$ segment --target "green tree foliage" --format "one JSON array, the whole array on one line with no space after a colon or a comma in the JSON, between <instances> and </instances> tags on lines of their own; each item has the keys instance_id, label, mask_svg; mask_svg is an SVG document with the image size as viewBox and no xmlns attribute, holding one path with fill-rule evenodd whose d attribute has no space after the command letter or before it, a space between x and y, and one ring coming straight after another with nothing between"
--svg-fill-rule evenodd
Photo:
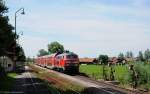
<instances>
[{"instance_id":1,"label":"green tree foliage","mask_svg":"<svg viewBox=\"0 0 150 94\"><path fill-rule=\"evenodd\" d=\"M108 71L105 65L109 64L108 63L108 61L109 57L106 55L99 55L98 60L103 66L103 70L102 68L103 72L103 78L104 80L108 80L108 76L107 71Z\"/></svg>"},{"instance_id":2,"label":"green tree foliage","mask_svg":"<svg viewBox=\"0 0 150 94\"><path fill-rule=\"evenodd\" d=\"M118 58L124 58L124 54L123 53L119 53Z\"/></svg>"},{"instance_id":3,"label":"green tree foliage","mask_svg":"<svg viewBox=\"0 0 150 94\"><path fill-rule=\"evenodd\" d=\"M8 54L12 53L12 49L15 43L15 36L13 32L12 33L13 27L7 22L9 21L8 16L6 16L3 14L7 12L7 9L2 0L0 0L0 56L5 55L10 55Z\"/></svg>"},{"instance_id":4,"label":"green tree foliage","mask_svg":"<svg viewBox=\"0 0 150 94\"><path fill-rule=\"evenodd\" d=\"M8 9L4 4L3 0L0 0L0 15L2 15L2 14L7 12Z\"/></svg>"},{"instance_id":5,"label":"green tree foliage","mask_svg":"<svg viewBox=\"0 0 150 94\"><path fill-rule=\"evenodd\" d=\"M148 71L150 67L150 65L148 64L145 65L145 64L141 62L141 63L135 65L135 71L137 72L138 76L138 85L146 84L150 84L150 72Z\"/></svg>"},{"instance_id":6,"label":"green tree foliage","mask_svg":"<svg viewBox=\"0 0 150 94\"><path fill-rule=\"evenodd\" d=\"M63 45L62 45L59 43L55 41L56 42L53 42L49 44L48 45L48 51L51 53L64 52L64 48Z\"/></svg>"},{"instance_id":7,"label":"green tree foliage","mask_svg":"<svg viewBox=\"0 0 150 94\"><path fill-rule=\"evenodd\" d=\"M139 61L144 61L144 57L142 51L139 51L138 58Z\"/></svg>"},{"instance_id":8,"label":"green tree foliage","mask_svg":"<svg viewBox=\"0 0 150 94\"><path fill-rule=\"evenodd\" d=\"M28 62L33 62L33 59L35 58L27 57L26 60L26 62L30 63Z\"/></svg>"},{"instance_id":9,"label":"green tree foliage","mask_svg":"<svg viewBox=\"0 0 150 94\"><path fill-rule=\"evenodd\" d=\"M8 23L9 21L8 15L7 17L6 15L4 14L8 12L8 9L4 4L3 0L0 0L0 56L7 56L11 58L13 61L15 56L16 58L16 59L20 60L24 60L25 57L24 52L22 48L23 47L21 47L17 44L15 39L15 35L13 31L13 29L14 29L12 25ZM18 39L18 34L17 37Z\"/></svg>"},{"instance_id":10,"label":"green tree foliage","mask_svg":"<svg viewBox=\"0 0 150 94\"><path fill-rule=\"evenodd\" d=\"M107 65L108 63L108 59L109 59L107 55L99 55L98 60L101 64Z\"/></svg>"},{"instance_id":11,"label":"green tree foliage","mask_svg":"<svg viewBox=\"0 0 150 94\"><path fill-rule=\"evenodd\" d=\"M120 53L118 56L118 62L116 63L121 64L123 64L123 62L125 59L125 57L123 53Z\"/></svg>"},{"instance_id":12,"label":"green tree foliage","mask_svg":"<svg viewBox=\"0 0 150 94\"><path fill-rule=\"evenodd\" d=\"M37 56L39 57L40 56L48 55L48 52L46 50L42 49L40 49Z\"/></svg>"},{"instance_id":13,"label":"green tree foliage","mask_svg":"<svg viewBox=\"0 0 150 94\"><path fill-rule=\"evenodd\" d=\"M15 52L16 50L17 61L25 61L26 59L25 54L23 49L19 44L18 46L17 44L16 48Z\"/></svg>"},{"instance_id":14,"label":"green tree foliage","mask_svg":"<svg viewBox=\"0 0 150 94\"><path fill-rule=\"evenodd\" d=\"M133 54L132 51L128 51L128 53L127 51L125 57L129 58L133 58Z\"/></svg>"},{"instance_id":15,"label":"green tree foliage","mask_svg":"<svg viewBox=\"0 0 150 94\"><path fill-rule=\"evenodd\" d=\"M147 62L150 58L150 52L148 48L144 53L144 58Z\"/></svg>"}]
</instances>

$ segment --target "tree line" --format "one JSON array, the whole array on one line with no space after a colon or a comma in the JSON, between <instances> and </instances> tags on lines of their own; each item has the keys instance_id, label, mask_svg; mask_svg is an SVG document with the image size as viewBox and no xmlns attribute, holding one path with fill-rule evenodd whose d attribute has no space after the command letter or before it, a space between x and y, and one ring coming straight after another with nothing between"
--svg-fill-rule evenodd
<instances>
[{"instance_id":1,"label":"tree line","mask_svg":"<svg viewBox=\"0 0 150 94\"><path fill-rule=\"evenodd\" d=\"M14 61L25 61L25 56L23 48L15 41L20 37L17 35L15 35L14 31L13 33L14 28L9 22L9 17L5 14L8 13L8 9L5 5L4 1L2 0L0 0L0 57L4 56L8 56L10 58Z\"/></svg>"},{"instance_id":2,"label":"tree line","mask_svg":"<svg viewBox=\"0 0 150 94\"><path fill-rule=\"evenodd\" d=\"M117 56L121 58L136 58L138 61L144 61L142 62L150 60L150 50L148 49L142 52L143 51L139 51L138 55L135 57L134 56L134 55L132 51L131 51L126 52L125 56L123 53L121 53Z\"/></svg>"},{"instance_id":3,"label":"tree line","mask_svg":"<svg viewBox=\"0 0 150 94\"><path fill-rule=\"evenodd\" d=\"M125 53L119 53L118 58L119 60L120 58L120 62L121 61L126 58L135 58L139 61L143 61L142 62L150 60L150 50L148 49L143 52L141 51L140 50L137 56L135 57L132 51L128 51L124 54ZM57 41L53 41L55 42L52 42L49 44L47 46L48 49L47 50L43 49L40 49L38 52L37 56L42 56L54 53L60 52L64 52L65 50L64 51L64 46L58 42ZM98 56L98 61L101 62L102 61L104 63L108 64L108 59L109 59L108 55L104 55L102 54Z\"/></svg>"},{"instance_id":4,"label":"tree line","mask_svg":"<svg viewBox=\"0 0 150 94\"><path fill-rule=\"evenodd\" d=\"M65 51L64 48L64 46L58 42L57 41L53 41L55 42L52 42L49 44L47 46L48 49L47 50L43 49L41 49L39 50L37 56L39 56L37 57L42 56L55 53L60 52L61 53Z\"/></svg>"},{"instance_id":5,"label":"tree line","mask_svg":"<svg viewBox=\"0 0 150 94\"><path fill-rule=\"evenodd\" d=\"M127 51L126 54L122 53L119 53L118 57L117 58L121 61L127 58L134 58L138 61L146 62L150 61L150 50L148 49L143 52L141 51L140 50L137 56L135 58L133 52L131 51ZM100 62L102 63L100 64L106 64L107 65L108 64L109 56L108 55L104 55L102 54L98 56L97 60Z\"/></svg>"}]
</instances>

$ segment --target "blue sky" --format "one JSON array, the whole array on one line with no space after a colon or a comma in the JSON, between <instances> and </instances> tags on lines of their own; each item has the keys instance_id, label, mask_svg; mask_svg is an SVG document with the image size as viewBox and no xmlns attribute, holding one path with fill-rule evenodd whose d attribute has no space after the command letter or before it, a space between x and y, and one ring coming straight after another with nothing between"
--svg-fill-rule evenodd
<instances>
[{"instance_id":1,"label":"blue sky","mask_svg":"<svg viewBox=\"0 0 150 94\"><path fill-rule=\"evenodd\" d=\"M76 53L81 57L95 57L101 54L107 54L110 56L117 56L120 52L133 51L136 56L139 50L143 51L150 47L150 36L149 38L150 32L150 0L43 0L6 0L6 4L9 8L9 13L7 14L10 18L10 23L14 26L14 15L15 11L19 9L20 7L24 7L26 14L22 15L18 14L17 21L17 32L23 31L24 34L21 37L19 41L23 47L27 56L36 56L38 50L42 48L47 49L47 44L53 41L57 41L64 45L65 49L71 50Z\"/></svg>"}]
</instances>

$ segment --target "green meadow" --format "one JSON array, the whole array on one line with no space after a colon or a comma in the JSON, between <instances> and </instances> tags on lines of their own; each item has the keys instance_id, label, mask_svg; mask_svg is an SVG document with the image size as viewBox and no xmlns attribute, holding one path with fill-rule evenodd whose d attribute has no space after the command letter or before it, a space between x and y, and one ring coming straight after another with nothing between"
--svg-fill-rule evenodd
<instances>
[{"instance_id":1,"label":"green meadow","mask_svg":"<svg viewBox=\"0 0 150 94\"><path fill-rule=\"evenodd\" d=\"M144 88L150 87L150 64L138 63L133 63L135 69L138 74L138 86ZM130 86L131 82L131 77L132 79L131 72L129 69L129 65L115 65L113 66L114 72L115 81L119 81L121 86ZM96 79L94 80L103 79L103 66L101 65L80 65L80 73L83 73L91 78ZM109 80L110 74L110 67L108 66L106 66L106 73Z\"/></svg>"}]
</instances>

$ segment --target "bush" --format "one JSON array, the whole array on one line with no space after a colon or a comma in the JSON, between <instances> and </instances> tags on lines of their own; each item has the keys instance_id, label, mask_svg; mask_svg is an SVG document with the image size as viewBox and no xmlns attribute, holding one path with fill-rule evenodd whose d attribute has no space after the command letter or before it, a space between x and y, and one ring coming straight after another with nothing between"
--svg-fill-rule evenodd
<instances>
[{"instance_id":1,"label":"bush","mask_svg":"<svg viewBox=\"0 0 150 94\"><path fill-rule=\"evenodd\" d=\"M0 64L0 76L5 76L6 75L5 70Z\"/></svg>"},{"instance_id":2,"label":"bush","mask_svg":"<svg viewBox=\"0 0 150 94\"><path fill-rule=\"evenodd\" d=\"M142 63L140 64L136 64L135 66L135 70L138 74L138 85L142 85L145 84L150 83L150 72L148 71L150 67L150 65Z\"/></svg>"},{"instance_id":3,"label":"bush","mask_svg":"<svg viewBox=\"0 0 150 94\"><path fill-rule=\"evenodd\" d=\"M122 65L124 66L115 66L115 80L119 81L122 85L130 83L131 79L131 75L128 69L128 66Z\"/></svg>"}]
</instances>

